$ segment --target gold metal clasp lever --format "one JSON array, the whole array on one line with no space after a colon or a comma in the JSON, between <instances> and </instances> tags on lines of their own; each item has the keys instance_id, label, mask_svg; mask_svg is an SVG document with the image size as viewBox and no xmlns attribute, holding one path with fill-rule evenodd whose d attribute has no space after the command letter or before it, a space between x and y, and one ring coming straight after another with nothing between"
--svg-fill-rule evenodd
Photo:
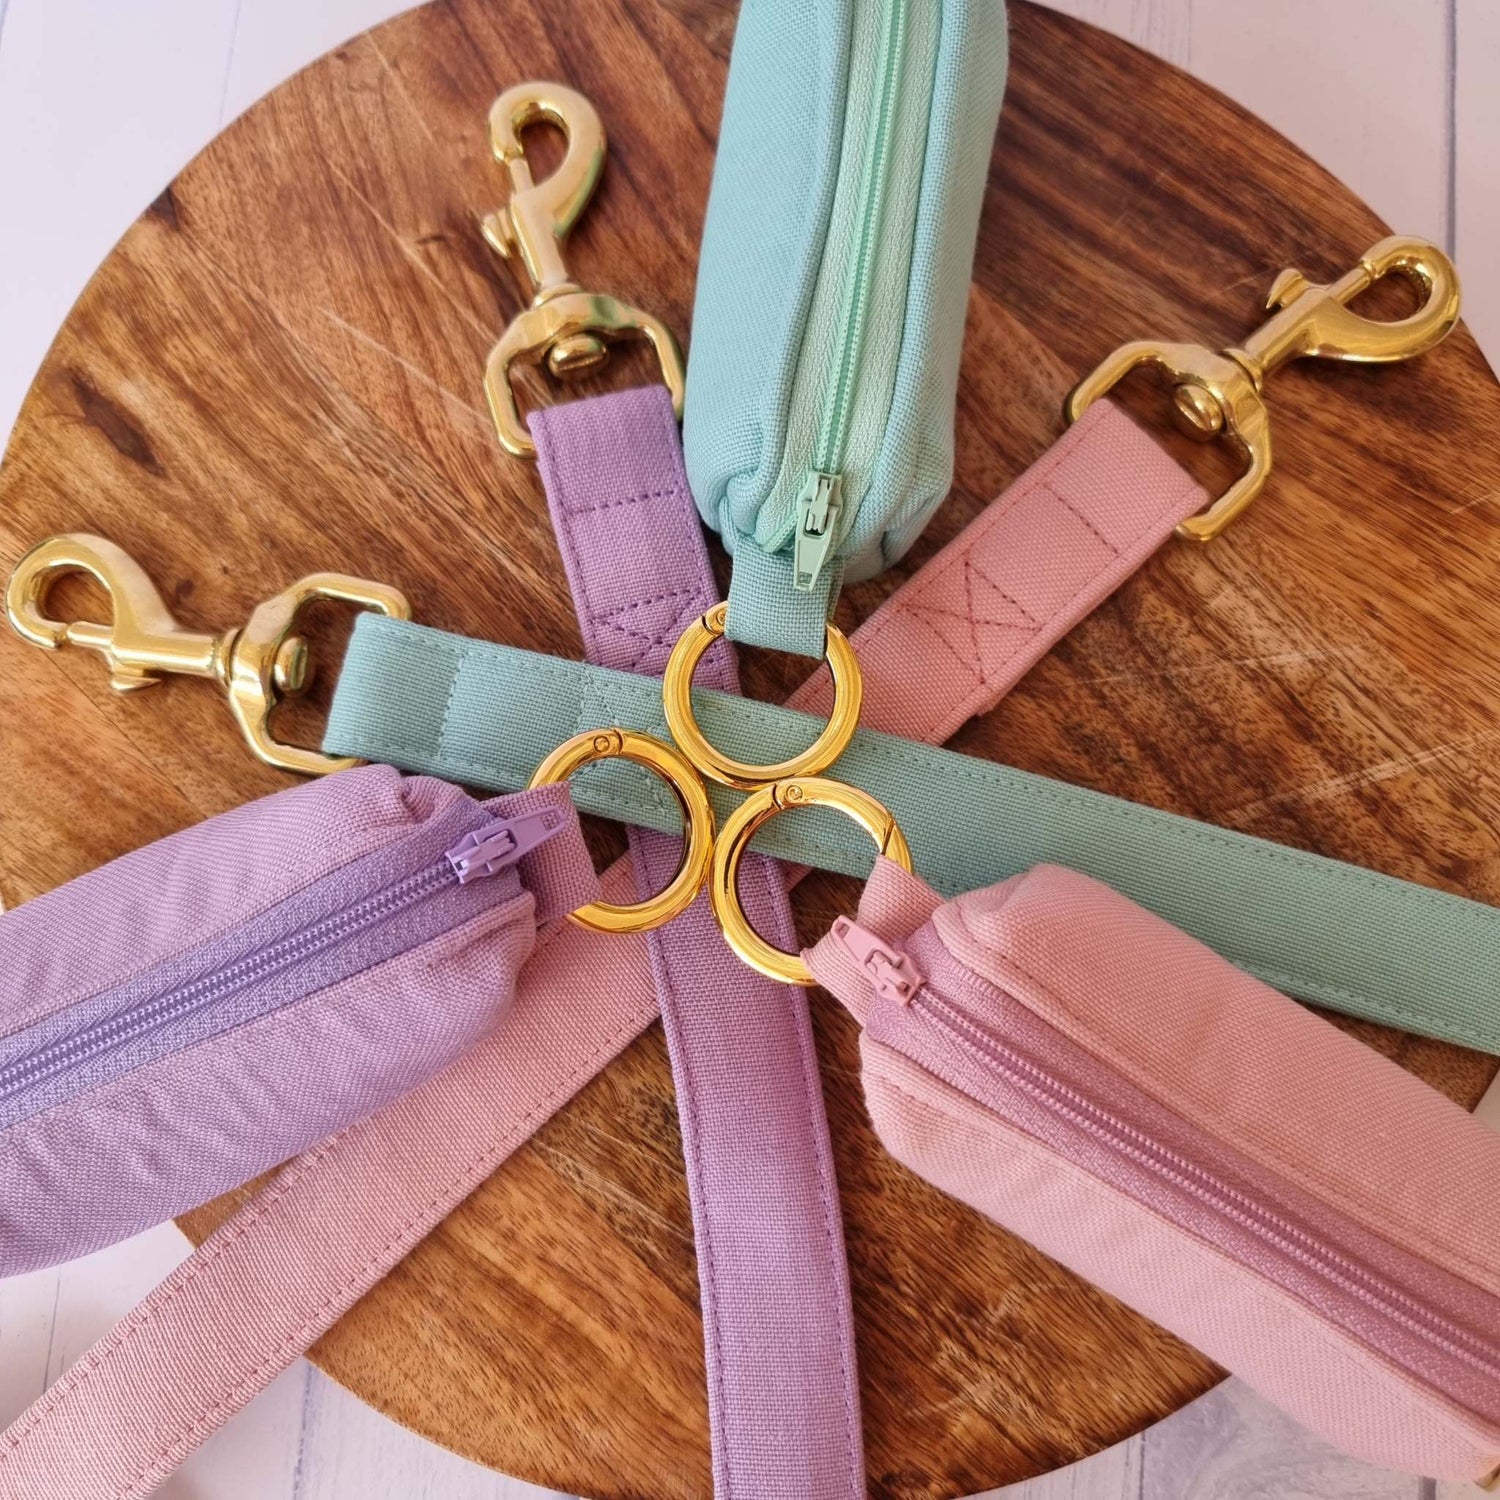
<instances>
[{"instance_id":1,"label":"gold metal clasp lever","mask_svg":"<svg viewBox=\"0 0 1500 1500\"><path fill-rule=\"evenodd\" d=\"M1220 353L1199 345L1146 341L1127 343L1107 358L1070 393L1065 407L1070 422L1136 367L1153 364L1165 369L1174 387L1174 413L1182 429L1201 441L1222 438L1246 462L1246 472L1211 507L1178 526L1180 536L1206 542L1219 534L1260 495L1272 467L1272 450L1268 413L1261 396L1267 375L1293 358L1311 357L1382 364L1407 359L1431 349L1451 331L1459 315L1460 289L1456 271L1446 254L1422 239L1390 236L1366 251L1356 267L1328 285L1311 284L1298 270L1284 270L1274 280L1266 304L1275 314L1239 346ZM1379 280L1396 273L1412 281L1421 300L1415 312L1402 319L1384 322L1353 312L1347 305Z\"/></svg>"},{"instance_id":2,"label":"gold metal clasp lever","mask_svg":"<svg viewBox=\"0 0 1500 1500\"><path fill-rule=\"evenodd\" d=\"M552 375L563 379L590 371L606 360L610 341L643 337L653 348L680 419L686 380L681 352L670 330L657 318L607 295L583 291L569 276L562 255L563 244L593 194L603 169L607 142L602 124L590 102L575 90L556 83L527 82L504 91L490 109L489 126L493 154L508 172L512 191L507 204L480 220L485 239L501 256L518 261L533 295L531 305L510 324L488 357L485 380L487 399L502 445L515 456L530 457L536 452L512 385L512 366L545 362ZM566 135L566 155L557 170L535 183L520 134L529 126L546 121Z\"/></svg>"},{"instance_id":3,"label":"gold metal clasp lever","mask_svg":"<svg viewBox=\"0 0 1500 1500\"><path fill-rule=\"evenodd\" d=\"M231 709L252 751L269 765L306 774L322 774L351 767L360 762L281 742L272 736L270 714L281 699L300 695L311 683L307 644L293 629L301 606L316 598L342 600L410 620L411 608L402 593L385 585L334 573L313 573L256 607L246 625L215 634L187 631L178 624L146 572L129 554L108 539L83 533L54 536L31 549L18 563L7 586L5 609L20 636L49 650L71 643L101 652L109 666L111 687L124 693L155 685L167 674L214 678L227 692ZM81 572L89 574L110 593L113 617L109 623L55 621L44 612L48 591L61 576Z\"/></svg>"}]
</instances>

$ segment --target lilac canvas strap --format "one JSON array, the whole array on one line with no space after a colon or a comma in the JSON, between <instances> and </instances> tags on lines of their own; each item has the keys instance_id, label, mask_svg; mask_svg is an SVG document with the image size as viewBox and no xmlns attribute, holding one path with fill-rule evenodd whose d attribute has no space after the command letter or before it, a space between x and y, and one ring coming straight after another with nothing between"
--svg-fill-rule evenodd
<instances>
[{"instance_id":1,"label":"lilac canvas strap","mask_svg":"<svg viewBox=\"0 0 1500 1500\"><path fill-rule=\"evenodd\" d=\"M715 1495L753 1500L815 1500L865 1496L849 1282L831 1148L805 990L772 982L742 965L724 942L705 894L686 913L647 936L676 1088L699 1268ZM541 473L588 655L596 663L659 677L681 628L718 602L715 581L683 465L676 422L667 389L654 387L545 408L530 419ZM784 880L774 861L752 855L740 877L744 905L758 929L786 948L798 947ZM660 889L679 868L679 839L633 828L629 834L641 895ZM737 692L734 657L721 641L700 669L700 683Z\"/></svg>"}]
</instances>

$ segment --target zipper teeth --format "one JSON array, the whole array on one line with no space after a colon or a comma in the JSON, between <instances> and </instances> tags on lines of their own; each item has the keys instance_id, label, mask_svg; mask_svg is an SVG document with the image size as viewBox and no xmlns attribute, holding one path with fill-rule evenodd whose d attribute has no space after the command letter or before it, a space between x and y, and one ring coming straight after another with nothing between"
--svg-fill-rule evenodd
<instances>
[{"instance_id":1,"label":"zipper teeth","mask_svg":"<svg viewBox=\"0 0 1500 1500\"><path fill-rule=\"evenodd\" d=\"M906 30L907 0L887 0L881 46L884 66L880 82L880 91L864 169L864 198L860 230L842 318L840 364L825 405L816 449L815 467L824 472L836 472L841 466L856 373L862 352L866 322L866 310L875 256L876 232L883 210L888 178L888 145L896 111L897 83Z\"/></svg>"},{"instance_id":2,"label":"zipper teeth","mask_svg":"<svg viewBox=\"0 0 1500 1500\"><path fill-rule=\"evenodd\" d=\"M345 938L419 900L456 879L447 861L428 867L379 892L229 966L157 997L151 1002L69 1036L0 1069L0 1102L7 1102L31 1087L129 1042L157 1026L187 1015Z\"/></svg>"},{"instance_id":3,"label":"zipper teeth","mask_svg":"<svg viewBox=\"0 0 1500 1500\"><path fill-rule=\"evenodd\" d=\"M925 986L912 1006L944 1030L959 1045L1007 1075L1018 1086L1104 1143L1168 1178L1185 1191L1344 1288L1347 1292L1454 1355L1490 1373L1500 1372L1500 1364L1492 1350L1468 1331L1378 1278L1339 1252L1317 1241L1293 1223L1264 1208L1176 1152L1093 1103L1000 1041Z\"/></svg>"}]
</instances>

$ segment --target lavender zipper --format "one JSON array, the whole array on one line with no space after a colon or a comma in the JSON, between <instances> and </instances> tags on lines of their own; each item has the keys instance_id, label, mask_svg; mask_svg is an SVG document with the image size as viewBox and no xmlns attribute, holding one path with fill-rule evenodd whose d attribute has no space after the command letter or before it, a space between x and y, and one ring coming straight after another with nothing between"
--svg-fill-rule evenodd
<instances>
[{"instance_id":1,"label":"lavender zipper","mask_svg":"<svg viewBox=\"0 0 1500 1500\"><path fill-rule=\"evenodd\" d=\"M1211 1212L1233 1222L1414 1335L1490 1376L1500 1375L1500 1360L1494 1348L1464 1327L1409 1296L1289 1220L1259 1204L1176 1151L1164 1145L1056 1078L937 992L903 949L884 943L856 925L840 923L834 934L866 972L878 996L918 1017L979 1063L1105 1147L1166 1179ZM891 972L899 964L904 995L892 987Z\"/></svg>"},{"instance_id":2,"label":"lavender zipper","mask_svg":"<svg viewBox=\"0 0 1500 1500\"><path fill-rule=\"evenodd\" d=\"M391 922L437 894L497 874L561 830L565 821L556 810L547 809L511 819L497 819L463 836L444 856L410 875L273 942L250 951L228 965L71 1032L0 1067L0 1113L40 1086L87 1068L141 1038L219 1005L253 987L282 975ZM294 989L282 1002L288 1003L322 985L314 982L305 990Z\"/></svg>"}]
</instances>

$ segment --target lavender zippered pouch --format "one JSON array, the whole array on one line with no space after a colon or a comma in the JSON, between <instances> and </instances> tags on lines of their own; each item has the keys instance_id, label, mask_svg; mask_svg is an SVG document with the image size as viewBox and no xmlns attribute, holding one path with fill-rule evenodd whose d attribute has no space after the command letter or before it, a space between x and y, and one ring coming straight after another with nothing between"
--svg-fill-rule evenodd
<instances>
[{"instance_id":1,"label":"lavender zippered pouch","mask_svg":"<svg viewBox=\"0 0 1500 1500\"><path fill-rule=\"evenodd\" d=\"M867 888L856 924L842 919L808 957L815 975L861 1018L865 1099L882 1142L903 1163L1209 1354L1332 1443L1370 1461L1444 1479L1487 1477L1500 1463L1500 1138L1412 1075L1095 880L1054 866L1040 867L949 903L883 860Z\"/></svg>"},{"instance_id":2,"label":"lavender zippered pouch","mask_svg":"<svg viewBox=\"0 0 1500 1500\"><path fill-rule=\"evenodd\" d=\"M566 788L552 787L480 803L450 784L373 765L304 784L218 816L121 858L0 916L0 1275L14 1274L92 1251L205 1201L306 1149L435 1073L501 1022L540 922L594 898L595 880Z\"/></svg>"}]
</instances>

